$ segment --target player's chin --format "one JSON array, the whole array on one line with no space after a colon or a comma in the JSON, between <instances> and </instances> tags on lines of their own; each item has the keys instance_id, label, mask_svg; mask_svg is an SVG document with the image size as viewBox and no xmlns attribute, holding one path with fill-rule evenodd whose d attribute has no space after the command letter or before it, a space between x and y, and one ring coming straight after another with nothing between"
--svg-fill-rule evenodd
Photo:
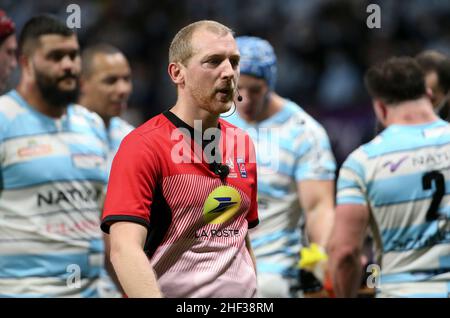
<instances>
[{"instance_id":1,"label":"player's chin","mask_svg":"<svg viewBox=\"0 0 450 318\"><path fill-rule=\"evenodd\" d=\"M110 114L114 116L119 116L121 113L124 108L125 110L125 107L120 103L112 103L108 105L109 111Z\"/></svg>"}]
</instances>

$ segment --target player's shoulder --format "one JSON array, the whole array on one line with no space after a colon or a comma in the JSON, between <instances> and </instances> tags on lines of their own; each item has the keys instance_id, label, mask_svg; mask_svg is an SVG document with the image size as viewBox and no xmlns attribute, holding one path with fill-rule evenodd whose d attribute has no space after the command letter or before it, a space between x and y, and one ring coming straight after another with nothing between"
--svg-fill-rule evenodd
<instances>
[{"instance_id":1,"label":"player's shoulder","mask_svg":"<svg viewBox=\"0 0 450 318\"><path fill-rule=\"evenodd\" d=\"M140 144L157 145L167 140L170 140L172 131L174 128L170 125L170 121L162 113L153 117L134 129L125 137L123 142L126 143Z\"/></svg>"},{"instance_id":2,"label":"player's shoulder","mask_svg":"<svg viewBox=\"0 0 450 318\"><path fill-rule=\"evenodd\" d=\"M246 131L239 127L221 118L219 118L219 123L221 126L221 130L224 131L227 136L234 136L238 138L248 138L251 143L253 141L252 140L250 136Z\"/></svg>"},{"instance_id":3,"label":"player's shoulder","mask_svg":"<svg viewBox=\"0 0 450 318\"><path fill-rule=\"evenodd\" d=\"M31 120L34 115L26 105L25 102L15 90L13 90L1 96L0 97L0 141L3 141L4 139L13 135L21 134L21 129L15 126L15 124L17 121L25 118L25 120Z\"/></svg>"},{"instance_id":4,"label":"player's shoulder","mask_svg":"<svg viewBox=\"0 0 450 318\"><path fill-rule=\"evenodd\" d=\"M105 129L105 126L103 121L101 117L96 113L91 111L85 107L81 105L77 104L70 104L68 107L68 111L72 114L72 119L78 122L84 122L93 128L98 129Z\"/></svg>"},{"instance_id":5,"label":"player's shoulder","mask_svg":"<svg viewBox=\"0 0 450 318\"><path fill-rule=\"evenodd\" d=\"M171 127L170 122L166 116L162 113L153 117L142 124L133 130L133 134L138 134L144 136L148 138L158 138L158 134L164 134L174 129Z\"/></svg>"},{"instance_id":6,"label":"player's shoulder","mask_svg":"<svg viewBox=\"0 0 450 318\"><path fill-rule=\"evenodd\" d=\"M284 106L285 110L288 114L289 119L287 123L292 126L301 128L302 131L311 132L318 134L327 134L322 124L317 121L313 116L309 114L299 105L293 101L287 100Z\"/></svg>"},{"instance_id":7,"label":"player's shoulder","mask_svg":"<svg viewBox=\"0 0 450 318\"><path fill-rule=\"evenodd\" d=\"M14 93L17 94L15 91L11 91L8 93L0 96L0 122L3 126L9 122L13 120L20 115L29 111L14 97Z\"/></svg>"},{"instance_id":8,"label":"player's shoulder","mask_svg":"<svg viewBox=\"0 0 450 318\"><path fill-rule=\"evenodd\" d=\"M125 120L120 117L116 116L111 119L110 125L113 130L117 130L128 133L132 131L135 127L129 123Z\"/></svg>"},{"instance_id":9,"label":"player's shoulder","mask_svg":"<svg viewBox=\"0 0 450 318\"><path fill-rule=\"evenodd\" d=\"M413 152L419 148L432 147L439 146L450 143L450 124L443 120L439 119L430 123L411 125L401 125L393 124L388 127L369 142L363 145L363 149L371 157L378 157L384 155L388 155L394 152Z\"/></svg>"},{"instance_id":10,"label":"player's shoulder","mask_svg":"<svg viewBox=\"0 0 450 318\"><path fill-rule=\"evenodd\" d=\"M350 153L344 161L342 167L345 168L349 168L353 170L358 171L363 175L366 168L369 163L372 154L375 149L382 147L383 139L379 134L371 140L363 144L362 144L352 151Z\"/></svg>"}]
</instances>

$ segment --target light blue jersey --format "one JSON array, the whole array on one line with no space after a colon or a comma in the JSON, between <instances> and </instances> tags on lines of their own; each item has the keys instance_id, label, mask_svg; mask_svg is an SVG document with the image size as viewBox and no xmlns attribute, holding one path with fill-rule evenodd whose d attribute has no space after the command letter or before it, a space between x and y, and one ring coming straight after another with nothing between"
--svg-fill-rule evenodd
<instances>
[{"instance_id":1,"label":"light blue jersey","mask_svg":"<svg viewBox=\"0 0 450 318\"><path fill-rule=\"evenodd\" d=\"M371 226L375 241L381 253L381 282L380 295L398 297L449 297L450 288L450 226L449 222L450 212L450 125L441 120L429 124L417 125L391 125L373 140L357 149L348 157L339 173L337 204L358 204L367 205L371 214Z\"/></svg>"},{"instance_id":2,"label":"light blue jersey","mask_svg":"<svg viewBox=\"0 0 450 318\"><path fill-rule=\"evenodd\" d=\"M297 183L304 180L334 180L336 165L331 150L328 137L322 126L296 104L290 101L286 101L281 110L271 117L254 125L249 124L239 117L238 112L225 119L249 133L255 145L257 155L258 173L258 212L260 223L250 234L252 245L257 261L258 273L271 273L294 278L297 273L296 266L301 245L300 240L301 235L299 224L302 214L302 210L299 203Z\"/></svg>"},{"instance_id":3,"label":"light blue jersey","mask_svg":"<svg viewBox=\"0 0 450 318\"><path fill-rule=\"evenodd\" d=\"M106 160L107 152L105 128L100 117L80 106L72 105L67 108L67 113L59 119L50 118L36 111L14 90L0 98L0 297L96 297L98 279L103 263L103 243L100 228L100 212L99 203L106 181Z\"/></svg>"},{"instance_id":4,"label":"light blue jersey","mask_svg":"<svg viewBox=\"0 0 450 318\"><path fill-rule=\"evenodd\" d=\"M114 117L109 121L109 126L107 130L108 147L107 166L107 172L109 176L111 169L112 162L116 154L121 142L126 135L135 128L119 117ZM114 283L104 267L101 272L101 278L99 284L99 296L102 298L118 298L122 297L121 293L117 289ZM104 194L106 196L106 186Z\"/></svg>"},{"instance_id":5,"label":"light blue jersey","mask_svg":"<svg viewBox=\"0 0 450 318\"><path fill-rule=\"evenodd\" d=\"M110 171L111 165L114 157L118 149L123 138L135 128L120 117L113 117L110 121L109 126L107 132L109 150L108 157L108 172Z\"/></svg>"}]
</instances>

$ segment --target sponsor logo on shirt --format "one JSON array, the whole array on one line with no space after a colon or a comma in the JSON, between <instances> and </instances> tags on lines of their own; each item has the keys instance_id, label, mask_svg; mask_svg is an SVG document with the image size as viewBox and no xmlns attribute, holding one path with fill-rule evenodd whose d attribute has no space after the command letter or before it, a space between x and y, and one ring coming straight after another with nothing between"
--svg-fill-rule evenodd
<instances>
[{"instance_id":1,"label":"sponsor logo on shirt","mask_svg":"<svg viewBox=\"0 0 450 318\"><path fill-rule=\"evenodd\" d=\"M245 165L245 161L241 158L238 158L236 159L240 175L243 178L247 178L247 173Z\"/></svg>"},{"instance_id":2,"label":"sponsor logo on shirt","mask_svg":"<svg viewBox=\"0 0 450 318\"><path fill-rule=\"evenodd\" d=\"M53 205L70 204L77 207L80 203L91 203L89 202L97 203L99 200L102 193L101 189L83 189L81 190L73 188L62 190L53 190L41 193L39 191L37 194L37 206L39 207L47 205Z\"/></svg>"},{"instance_id":3,"label":"sponsor logo on shirt","mask_svg":"<svg viewBox=\"0 0 450 318\"><path fill-rule=\"evenodd\" d=\"M389 167L391 173L395 172L400 166L408 157L409 156L404 156L397 161L391 161L391 160L383 164L383 167Z\"/></svg>"},{"instance_id":4,"label":"sponsor logo on shirt","mask_svg":"<svg viewBox=\"0 0 450 318\"><path fill-rule=\"evenodd\" d=\"M225 163L229 168L229 173L227 177L230 178L237 178L237 173L234 168L235 166L232 158L228 158Z\"/></svg>"},{"instance_id":5,"label":"sponsor logo on shirt","mask_svg":"<svg viewBox=\"0 0 450 318\"><path fill-rule=\"evenodd\" d=\"M92 154L73 154L72 156L72 160L75 167L83 169L94 169L100 167L105 163L105 159L101 156Z\"/></svg>"},{"instance_id":6,"label":"sponsor logo on shirt","mask_svg":"<svg viewBox=\"0 0 450 318\"><path fill-rule=\"evenodd\" d=\"M440 168L440 166L447 165L450 161L450 153L447 149L447 151L443 151L431 153L421 154L417 154L412 157L412 163L414 167L419 166L433 166L433 168Z\"/></svg>"},{"instance_id":7,"label":"sponsor logo on shirt","mask_svg":"<svg viewBox=\"0 0 450 318\"><path fill-rule=\"evenodd\" d=\"M236 214L239 210L241 205L241 197L239 193L235 188L228 186L219 186L210 193L206 200L204 204L203 211L203 216L205 221L209 224L221 224L226 222L232 219Z\"/></svg>"},{"instance_id":8,"label":"sponsor logo on shirt","mask_svg":"<svg viewBox=\"0 0 450 318\"><path fill-rule=\"evenodd\" d=\"M206 237L204 238L215 237L225 237L223 238L234 237L239 236L240 234L238 229L234 229L228 228L226 229L213 229L208 231L206 230L201 230L196 232L195 234L195 238L199 238Z\"/></svg>"},{"instance_id":9,"label":"sponsor logo on shirt","mask_svg":"<svg viewBox=\"0 0 450 318\"><path fill-rule=\"evenodd\" d=\"M82 237L86 236L86 232L97 231L100 226L100 220L81 220L77 221L69 220L65 222L52 222L45 224L45 229L47 233L63 235L66 235L74 237Z\"/></svg>"},{"instance_id":10,"label":"sponsor logo on shirt","mask_svg":"<svg viewBox=\"0 0 450 318\"><path fill-rule=\"evenodd\" d=\"M233 171L234 171L234 164L232 158L228 158L226 161L226 165L230 168L230 172Z\"/></svg>"},{"instance_id":11,"label":"sponsor logo on shirt","mask_svg":"<svg viewBox=\"0 0 450 318\"><path fill-rule=\"evenodd\" d=\"M47 155L51 153L52 151L52 146L48 144L39 144L34 140L30 140L27 146L19 148L17 151L18 156L22 158L29 157L34 157Z\"/></svg>"}]
</instances>

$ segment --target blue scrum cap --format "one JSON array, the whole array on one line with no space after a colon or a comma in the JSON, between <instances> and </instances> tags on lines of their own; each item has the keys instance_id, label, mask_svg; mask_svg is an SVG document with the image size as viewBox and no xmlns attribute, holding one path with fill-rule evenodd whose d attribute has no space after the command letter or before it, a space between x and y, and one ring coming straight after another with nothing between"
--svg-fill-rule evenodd
<instances>
[{"instance_id":1,"label":"blue scrum cap","mask_svg":"<svg viewBox=\"0 0 450 318\"><path fill-rule=\"evenodd\" d=\"M240 73L250 75L264 79L272 91L275 87L277 73L276 56L273 48L269 42L261 38L249 36L241 36L236 38L237 45L241 55L240 64Z\"/></svg>"}]
</instances>

